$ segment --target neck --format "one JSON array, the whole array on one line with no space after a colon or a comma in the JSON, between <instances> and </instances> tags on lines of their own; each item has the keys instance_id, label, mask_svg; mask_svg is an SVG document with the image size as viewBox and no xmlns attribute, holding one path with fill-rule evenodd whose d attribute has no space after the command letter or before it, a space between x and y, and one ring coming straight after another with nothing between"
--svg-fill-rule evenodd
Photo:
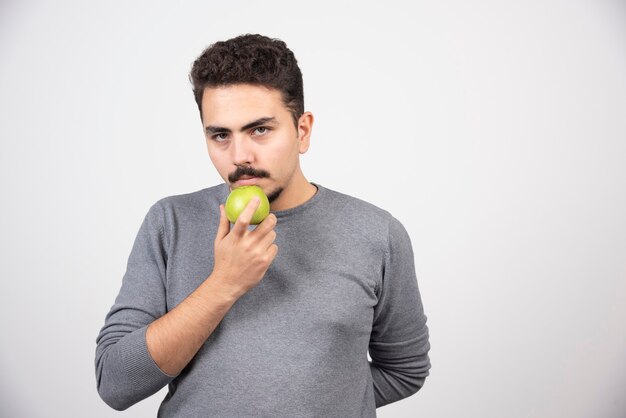
<instances>
[{"instance_id":1,"label":"neck","mask_svg":"<svg viewBox=\"0 0 626 418\"><path fill-rule=\"evenodd\" d=\"M282 211L296 207L304 203L313 197L317 191L317 187L312 184L302 175L296 178L285 188L281 194L275 201L271 203L271 211Z\"/></svg>"}]
</instances>

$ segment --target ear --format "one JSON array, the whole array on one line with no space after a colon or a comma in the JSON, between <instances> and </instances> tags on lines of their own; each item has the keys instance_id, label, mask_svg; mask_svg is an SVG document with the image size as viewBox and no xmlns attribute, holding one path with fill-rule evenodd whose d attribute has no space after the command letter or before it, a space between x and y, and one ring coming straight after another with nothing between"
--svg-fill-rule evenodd
<instances>
[{"instance_id":1,"label":"ear","mask_svg":"<svg viewBox=\"0 0 626 418\"><path fill-rule=\"evenodd\" d=\"M298 134L299 150L300 154L306 153L310 145L310 139L314 118L312 112L304 112L300 117L298 121Z\"/></svg>"}]
</instances>

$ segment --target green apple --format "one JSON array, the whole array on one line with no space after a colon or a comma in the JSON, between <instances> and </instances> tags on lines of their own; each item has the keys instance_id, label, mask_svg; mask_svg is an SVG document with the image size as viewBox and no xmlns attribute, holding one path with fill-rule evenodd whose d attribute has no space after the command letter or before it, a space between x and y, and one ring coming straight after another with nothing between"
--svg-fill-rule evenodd
<instances>
[{"instance_id":1,"label":"green apple","mask_svg":"<svg viewBox=\"0 0 626 418\"><path fill-rule=\"evenodd\" d=\"M249 186L241 186L232 190L225 203L225 209L227 217L231 223L235 223L237 219L252 198L255 196L259 197L260 203L253 216L250 223L252 225L256 225L260 223L269 215L270 205L267 197L261 188L255 185L251 185Z\"/></svg>"}]
</instances>

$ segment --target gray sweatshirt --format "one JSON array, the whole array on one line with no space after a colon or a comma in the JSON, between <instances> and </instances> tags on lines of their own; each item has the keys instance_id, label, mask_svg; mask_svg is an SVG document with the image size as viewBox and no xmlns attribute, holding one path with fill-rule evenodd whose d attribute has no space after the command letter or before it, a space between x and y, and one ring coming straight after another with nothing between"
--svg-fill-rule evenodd
<instances>
[{"instance_id":1,"label":"gray sweatshirt","mask_svg":"<svg viewBox=\"0 0 626 418\"><path fill-rule=\"evenodd\" d=\"M169 383L169 392L161 404L159 417L376 417L376 408L412 395L421 388L430 369L428 330L416 279L412 248L408 234L401 224L387 212L361 200L333 191L317 184L318 191L310 200L295 208L275 212L278 254L260 283L237 301L186 368L177 376L169 376L159 369L147 350L145 334L147 326L181 302L209 276L213 268L213 245L219 221L219 204L224 203L229 192L226 183L196 192L163 198L151 206L139 230L130 255L120 291L97 338L95 366L98 391L105 402L115 409L122 410L153 394Z\"/></svg>"}]
</instances>

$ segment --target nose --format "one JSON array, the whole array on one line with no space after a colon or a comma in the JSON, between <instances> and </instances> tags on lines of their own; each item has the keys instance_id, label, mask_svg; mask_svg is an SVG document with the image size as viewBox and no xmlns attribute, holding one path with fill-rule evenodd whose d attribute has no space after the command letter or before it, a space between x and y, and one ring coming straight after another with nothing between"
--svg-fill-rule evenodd
<instances>
[{"instance_id":1,"label":"nose","mask_svg":"<svg viewBox=\"0 0 626 418\"><path fill-rule=\"evenodd\" d=\"M253 163L254 157L252 148L252 144L244 136L239 138L234 138L231 147L232 156L232 160L233 164L237 166L244 165L250 165Z\"/></svg>"}]
</instances>

